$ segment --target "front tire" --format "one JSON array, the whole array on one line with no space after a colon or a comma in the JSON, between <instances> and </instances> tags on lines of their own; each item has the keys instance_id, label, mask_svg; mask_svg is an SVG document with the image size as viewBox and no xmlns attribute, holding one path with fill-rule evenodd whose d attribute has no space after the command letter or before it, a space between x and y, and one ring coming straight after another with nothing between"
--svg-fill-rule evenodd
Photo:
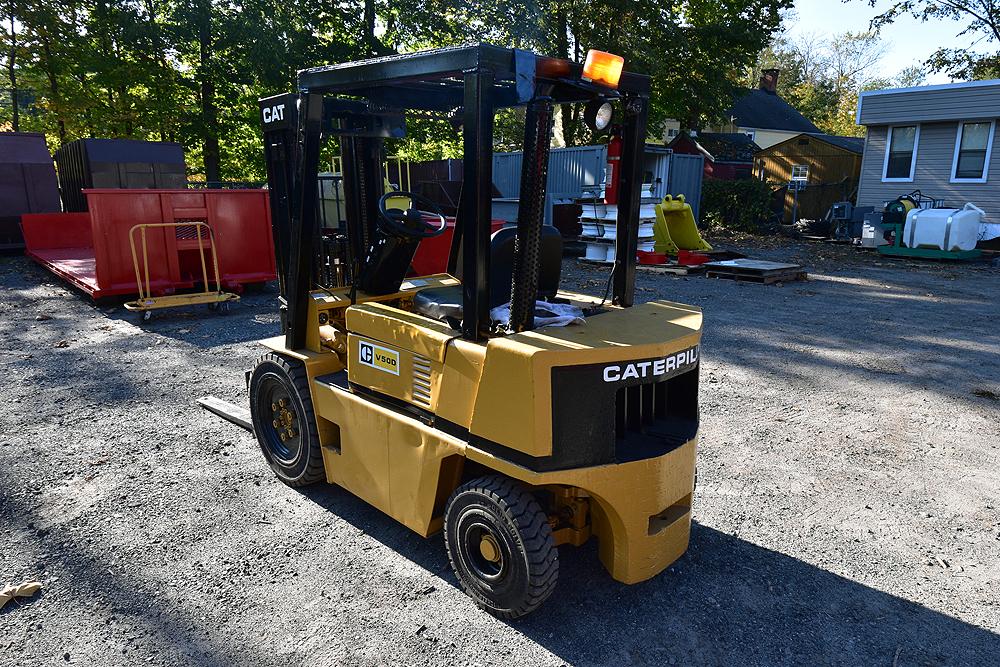
<instances>
[{"instance_id":1,"label":"front tire","mask_svg":"<svg viewBox=\"0 0 1000 667\"><path fill-rule=\"evenodd\" d=\"M325 477L315 415L311 401L308 378L302 364L269 352L259 359L251 375L249 386L250 406L254 431L266 460L279 479L291 487L299 487L322 481Z\"/></svg>"},{"instance_id":2,"label":"front tire","mask_svg":"<svg viewBox=\"0 0 1000 667\"><path fill-rule=\"evenodd\" d=\"M447 504L444 523L445 542L450 563L464 590L481 607L501 618L514 619L526 615L542 604L554 590L558 576L558 556L548 518L532 495L523 486L512 480L496 474L473 480L455 490Z\"/></svg>"}]
</instances>

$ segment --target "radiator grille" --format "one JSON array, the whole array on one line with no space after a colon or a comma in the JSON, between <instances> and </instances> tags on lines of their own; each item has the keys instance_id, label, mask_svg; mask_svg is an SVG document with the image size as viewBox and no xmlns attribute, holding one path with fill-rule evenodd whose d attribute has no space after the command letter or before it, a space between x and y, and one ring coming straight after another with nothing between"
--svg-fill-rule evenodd
<instances>
[{"instance_id":1,"label":"radiator grille","mask_svg":"<svg viewBox=\"0 0 1000 667\"><path fill-rule=\"evenodd\" d=\"M412 394L413 402L422 407L429 408L431 405L431 361L419 355L414 355L413 360L413 377Z\"/></svg>"},{"instance_id":2,"label":"radiator grille","mask_svg":"<svg viewBox=\"0 0 1000 667\"><path fill-rule=\"evenodd\" d=\"M637 433L644 434L654 425L657 420L667 418L667 389L668 381L659 382L620 388L616 393L615 435L619 439L625 438L630 433Z\"/></svg>"},{"instance_id":3,"label":"radiator grille","mask_svg":"<svg viewBox=\"0 0 1000 667\"><path fill-rule=\"evenodd\" d=\"M615 414L616 456L619 461L629 460L671 447L679 446L694 437L698 431L697 373L687 373L680 376L660 382L620 388L616 391Z\"/></svg>"},{"instance_id":4,"label":"radiator grille","mask_svg":"<svg viewBox=\"0 0 1000 667\"><path fill-rule=\"evenodd\" d=\"M606 364L557 367L552 368L552 456L533 469L561 469L628 462L662 456L696 437L698 426L698 378L697 365L656 382L624 381L615 383L603 381Z\"/></svg>"}]
</instances>

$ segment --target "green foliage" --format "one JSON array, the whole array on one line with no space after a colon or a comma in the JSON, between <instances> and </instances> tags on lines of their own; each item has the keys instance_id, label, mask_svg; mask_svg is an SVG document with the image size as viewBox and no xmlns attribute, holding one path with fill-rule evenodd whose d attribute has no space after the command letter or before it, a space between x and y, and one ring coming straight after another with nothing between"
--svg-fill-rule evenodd
<instances>
[{"instance_id":1,"label":"green foliage","mask_svg":"<svg viewBox=\"0 0 1000 667\"><path fill-rule=\"evenodd\" d=\"M711 117L729 104L737 79L780 26L780 14L793 0L682 0L666 4L649 0L357 0L328 1L226 0L18 0L4 5L0 51L10 91L0 99L0 128L44 131L53 150L66 141L82 137L119 137L174 141L184 144L190 172L196 179L257 180L264 178L256 107L258 98L294 89L296 72L310 66L480 40L534 50L549 55L582 60L590 47L623 54L630 69L653 75L652 122L668 117L691 119ZM418 118L410 121L408 138L387 144L387 152L413 159L453 158L461 153L460 138L447 120ZM494 143L498 150L519 150L523 114L507 110L499 112ZM594 141L575 106L560 109L558 135L569 145Z\"/></svg>"},{"instance_id":2,"label":"green foliage","mask_svg":"<svg viewBox=\"0 0 1000 667\"><path fill-rule=\"evenodd\" d=\"M966 80L990 79L1000 77L1000 52L996 49L1000 40L1000 0L903 0L892 3L871 21L873 29L878 30L891 25L899 17L910 16L922 22L933 21L958 23L958 32L954 36L966 43L974 44L976 48L938 48L925 63L931 71L946 73L951 79ZM865 0L872 7L877 7L877 0Z\"/></svg>"},{"instance_id":3,"label":"green foliage","mask_svg":"<svg viewBox=\"0 0 1000 667\"><path fill-rule=\"evenodd\" d=\"M808 35L793 40L781 35L761 54L757 66L748 77L747 85L755 85L762 68L776 67L781 70L778 85L778 94L826 133L844 136L863 136L863 128L855 124L858 96L861 91L898 86L920 85L924 79L922 68L916 66L903 69L895 78L880 78L879 62L885 52L885 46L875 32L847 32L828 39L821 39Z\"/></svg>"},{"instance_id":4,"label":"green foliage","mask_svg":"<svg viewBox=\"0 0 1000 667\"><path fill-rule=\"evenodd\" d=\"M769 183L753 179L725 180L708 178L703 181L700 215L702 219L710 229L756 233L762 231L772 216L771 206L773 186Z\"/></svg>"}]
</instances>

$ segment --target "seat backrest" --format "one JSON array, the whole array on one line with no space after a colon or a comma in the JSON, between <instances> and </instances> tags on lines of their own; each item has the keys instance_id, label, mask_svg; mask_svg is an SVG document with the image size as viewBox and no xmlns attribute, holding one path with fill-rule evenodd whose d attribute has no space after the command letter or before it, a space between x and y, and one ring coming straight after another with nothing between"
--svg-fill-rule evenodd
<instances>
[{"instance_id":1,"label":"seat backrest","mask_svg":"<svg viewBox=\"0 0 1000 667\"><path fill-rule=\"evenodd\" d=\"M510 300L516 227L505 227L494 233L491 238L490 279L491 290L490 301L490 308L506 303ZM562 262L562 236L556 228L550 225L544 225L542 229L539 262L539 274L538 289L539 295L546 297L554 297L559 288Z\"/></svg>"}]
</instances>

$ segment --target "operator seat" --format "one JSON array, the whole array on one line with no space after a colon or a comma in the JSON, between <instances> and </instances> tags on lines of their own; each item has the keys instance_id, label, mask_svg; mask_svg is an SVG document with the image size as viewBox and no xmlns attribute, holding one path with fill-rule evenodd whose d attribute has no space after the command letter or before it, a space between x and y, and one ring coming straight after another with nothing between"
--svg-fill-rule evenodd
<instances>
[{"instance_id":1,"label":"operator seat","mask_svg":"<svg viewBox=\"0 0 1000 667\"><path fill-rule=\"evenodd\" d=\"M491 236L490 251L490 309L510 301L516 227L504 227ZM419 291L414 295L413 305L416 312L432 318L447 321L454 326L463 319L463 289L461 285L456 286L427 288ZM559 288L562 260L562 236L554 226L544 225L542 229L539 258L539 272L538 291L539 297L548 298L554 297Z\"/></svg>"}]
</instances>

